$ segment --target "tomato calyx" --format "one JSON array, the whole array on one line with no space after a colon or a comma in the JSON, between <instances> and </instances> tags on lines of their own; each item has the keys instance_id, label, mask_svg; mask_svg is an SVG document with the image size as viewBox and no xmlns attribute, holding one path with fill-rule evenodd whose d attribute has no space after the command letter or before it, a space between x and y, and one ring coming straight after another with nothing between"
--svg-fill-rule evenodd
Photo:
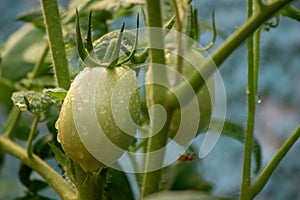
<instances>
[{"instance_id":1,"label":"tomato calyx","mask_svg":"<svg viewBox=\"0 0 300 200\"><path fill-rule=\"evenodd\" d=\"M121 48L125 48L127 50L122 44L122 40L125 26L125 22L123 22L117 38L111 39L109 43L105 52L104 58L109 58L109 60L105 59L102 61L91 54L94 49L92 38L91 28L92 12L90 12L89 18L87 38L86 37L86 42L83 41L80 28L79 18L79 14L76 8L76 43L78 53L80 57L84 62L87 65L91 67L106 67L110 69L121 66L125 63L133 58L135 54L138 41L139 18L139 15L137 15L136 28L136 34L134 43L131 50L126 53L126 57L120 60L119 56Z\"/></svg>"}]
</instances>

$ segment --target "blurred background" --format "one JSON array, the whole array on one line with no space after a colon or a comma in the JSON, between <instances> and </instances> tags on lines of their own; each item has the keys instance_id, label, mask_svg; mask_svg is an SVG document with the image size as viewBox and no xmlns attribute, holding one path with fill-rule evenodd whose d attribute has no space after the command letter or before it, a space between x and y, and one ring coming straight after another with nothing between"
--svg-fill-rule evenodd
<instances>
[{"instance_id":1,"label":"blurred background","mask_svg":"<svg viewBox=\"0 0 300 200\"><path fill-rule=\"evenodd\" d=\"M261 56L259 78L259 102L257 109L255 134L261 145L263 156L263 167L267 164L292 131L300 124L300 36L300 26L299 22L280 16L279 26L269 31L262 31L261 38ZM214 149L207 157L201 160L199 169L207 180L213 183L213 194L223 196L238 197L240 183L242 172L243 145L231 138L221 137ZM247 80L247 64L246 49L245 44L237 49L222 65L221 70L226 89L227 101L227 119L240 125L244 126L247 118L247 100L245 91ZM262 192L257 196L257 200L265 200L300 199L300 162L299 158L300 142L297 142L281 163ZM246 20L246 0L213 0L209 1L195 0L195 4L198 8L200 20L211 22L211 10L215 8L216 24L219 33L215 46L209 52L213 51L227 37ZM1 16L0 21L0 46L3 46L11 34L24 24L15 20L16 16L31 8L38 6L40 1L34 0L1 0L0 7ZM24 189L17 179L18 161L6 154L6 162L1 170L0 179L0 200L11 200L23 194ZM210 42L212 35L211 31L206 31L200 37L200 43L204 45ZM7 115L7 110L0 104L0 124L4 125ZM129 27L135 27L135 16L128 16L130 22ZM119 27L120 22L117 20L110 25L112 29ZM300 8L300 1L295 1L294 6ZM61 5L65 5L65 1L60 1ZM45 192L51 194L51 190Z\"/></svg>"}]
</instances>

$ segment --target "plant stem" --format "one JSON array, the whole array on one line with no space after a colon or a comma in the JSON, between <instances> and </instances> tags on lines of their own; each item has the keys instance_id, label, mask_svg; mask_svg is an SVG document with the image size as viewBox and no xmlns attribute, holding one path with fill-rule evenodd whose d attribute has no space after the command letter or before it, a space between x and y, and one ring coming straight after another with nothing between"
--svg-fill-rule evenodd
<instances>
[{"instance_id":1,"label":"plant stem","mask_svg":"<svg viewBox=\"0 0 300 200\"><path fill-rule=\"evenodd\" d=\"M176 26L177 32L176 36L177 36L176 40L177 44L177 53L175 70L181 74L182 74L182 70L183 60L182 56L183 54L183 48L182 35L184 18L180 18L186 13L180 13L180 11L183 12L182 9L179 11L178 5L176 0L172 0L173 7L175 12ZM175 78L174 84L175 86L179 84L180 82L180 78L182 78L178 75L176 75Z\"/></svg>"},{"instance_id":2,"label":"plant stem","mask_svg":"<svg viewBox=\"0 0 300 200\"><path fill-rule=\"evenodd\" d=\"M103 198L103 187L100 187L100 185L98 181L98 173L85 173L79 165L75 165L77 166L74 166L75 175L76 183L76 187L78 191L78 199L81 200L102 200ZM105 178L104 180L100 180L105 182L106 180Z\"/></svg>"},{"instance_id":3,"label":"plant stem","mask_svg":"<svg viewBox=\"0 0 300 200\"><path fill-rule=\"evenodd\" d=\"M162 27L161 8L159 0L146 0L147 16L147 24L149 27L148 31L150 42L149 40L150 45L149 54L150 64L149 68L147 72L146 83L150 81L151 84L147 85L146 89L147 95L147 103L148 109L157 104L166 105L165 102L166 89L160 85L156 84L158 80L167 82L168 78L166 73L164 51L164 45L163 36L161 28ZM162 162L163 162L164 154L159 155L159 157L153 157L151 153L152 152L161 148L165 146L167 141L167 132L169 127L169 123L170 116L166 107L165 107L167 114L167 120L165 123L163 128L156 134L152 136L157 129L156 127L158 123L156 123L159 118L159 114L157 113L157 109L154 109L152 119L152 124L149 131L149 137L147 145L147 155L145 161L145 169L146 171L143 176L143 182L141 192L141 198L147 195L158 191L159 187L160 179L161 175L161 171L159 170L148 172L154 164L156 166L161 166ZM157 66L157 64L161 65L163 66Z\"/></svg>"},{"instance_id":4,"label":"plant stem","mask_svg":"<svg viewBox=\"0 0 300 200\"><path fill-rule=\"evenodd\" d=\"M253 139L253 134L255 125L256 95L254 87L255 83L253 82L258 79L255 78L254 68L257 68L254 63L254 56L257 52L253 48L254 44L253 43L253 34L251 34L247 40L248 60L248 83L246 91L248 98L248 115L246 127L246 133L244 146L243 167L243 171L241 187L241 193L240 198L241 200L250 198L249 197L248 191L251 184L251 166L252 156L251 158ZM247 14L248 20L252 16L253 6L252 0L247 0Z\"/></svg>"},{"instance_id":5,"label":"plant stem","mask_svg":"<svg viewBox=\"0 0 300 200\"><path fill-rule=\"evenodd\" d=\"M30 131L27 145L27 153L29 157L32 157L33 152L32 147L32 142L35 136L37 127L38 124L41 116L41 114L36 114Z\"/></svg>"},{"instance_id":6,"label":"plant stem","mask_svg":"<svg viewBox=\"0 0 300 200\"><path fill-rule=\"evenodd\" d=\"M67 90L70 85L70 77L69 72L68 65L62 32L59 12L58 7L57 0L41 0L42 10L43 10L44 20L48 37L49 44L51 52L54 69L55 77L57 86L63 88Z\"/></svg>"},{"instance_id":7,"label":"plant stem","mask_svg":"<svg viewBox=\"0 0 300 200\"><path fill-rule=\"evenodd\" d=\"M300 136L300 127L299 125L296 129L275 155L270 162L265 168L258 178L255 182L250 189L250 193L252 197L255 197L264 187L272 174L281 161L285 156L287 152L288 152L298 139Z\"/></svg>"},{"instance_id":8,"label":"plant stem","mask_svg":"<svg viewBox=\"0 0 300 200\"><path fill-rule=\"evenodd\" d=\"M263 6L263 8L253 15L245 24L240 27L214 51L211 55L211 57L203 61L203 63L199 67L201 74L195 72L191 77L188 82L184 82L176 87L176 92L177 96L187 96L185 88L192 86L196 93L204 84L207 79L214 73L216 69L214 66L220 67L220 66L230 54L252 34L267 20L275 14L275 13L288 4L294 0L278 0L271 3ZM168 100L170 106L179 107L177 100L176 102L176 97L169 93L167 97L167 102Z\"/></svg>"},{"instance_id":9,"label":"plant stem","mask_svg":"<svg viewBox=\"0 0 300 200\"><path fill-rule=\"evenodd\" d=\"M34 170L43 177L46 181L56 192L63 200L75 200L77 195L75 191L73 191L70 185L55 171L45 162L37 156L33 154L32 157L29 157L25 149L24 149L20 146L16 144L6 137L0 136L0 149L9 153L14 156Z\"/></svg>"},{"instance_id":10,"label":"plant stem","mask_svg":"<svg viewBox=\"0 0 300 200\"><path fill-rule=\"evenodd\" d=\"M153 168L158 168L158 166L162 166L164 157L164 154L159 155L154 157L151 153L160 149L166 146L167 140L167 135L172 117L172 112L168 112L170 113L167 113L167 120L165 123L163 128L157 133L153 136L149 137L147 149L147 153L148 153L145 160L145 168L148 172L149 171ZM159 170L144 173L142 188L141 195L141 199L146 196L152 193L158 192L159 188L159 185L161 177L161 169L157 169ZM152 134L152 129L156 129L151 127L150 130L150 134ZM155 123L154 121L154 126L152 127L155 127ZM155 117L153 118L157 117L159 116L153 116Z\"/></svg>"}]
</instances>

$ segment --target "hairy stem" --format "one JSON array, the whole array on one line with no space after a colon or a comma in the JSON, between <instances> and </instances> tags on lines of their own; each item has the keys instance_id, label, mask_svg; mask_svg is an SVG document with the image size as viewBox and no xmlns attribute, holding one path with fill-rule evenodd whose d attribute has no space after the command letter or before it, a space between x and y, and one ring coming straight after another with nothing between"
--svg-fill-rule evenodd
<instances>
[{"instance_id":1,"label":"hairy stem","mask_svg":"<svg viewBox=\"0 0 300 200\"><path fill-rule=\"evenodd\" d=\"M100 186L98 178L99 177L98 173L91 172L89 173L85 173L79 165L74 165L75 178L76 180L75 184L78 191L78 200L89 200L87 199L96 200L102 200L103 198L103 190L104 188Z\"/></svg>"},{"instance_id":2,"label":"hairy stem","mask_svg":"<svg viewBox=\"0 0 300 200\"><path fill-rule=\"evenodd\" d=\"M248 191L251 184L251 163L252 159L251 156L253 140L253 136L255 121L256 100L256 95L254 87L255 83L254 84L255 79L254 68L257 68L254 63L254 54L258 53L253 48L254 45L253 40L253 35L251 34L247 40L248 60L248 83L246 91L248 98L248 114L246 128L246 132L244 148L244 152L243 171L241 187L241 193L240 198L241 200L249 198ZM247 7L247 14L248 20L252 16L253 4L252 0L248 0Z\"/></svg>"},{"instance_id":3,"label":"hairy stem","mask_svg":"<svg viewBox=\"0 0 300 200\"><path fill-rule=\"evenodd\" d=\"M184 18L181 18L182 15L186 13L181 13L180 13L177 2L176 0L172 0L173 7L175 12L176 26L177 32L176 36L177 36L176 40L177 44L177 50L176 63L175 70L181 74L182 72L183 59L181 55L183 55L183 45L182 38L181 34L183 30ZM178 85L180 82L180 77L181 76L177 75L175 77L174 85ZM182 12L182 8L181 11Z\"/></svg>"},{"instance_id":4,"label":"hairy stem","mask_svg":"<svg viewBox=\"0 0 300 200\"><path fill-rule=\"evenodd\" d=\"M66 89L68 89L70 85L70 77L69 72L68 65L62 32L59 12L58 7L57 0L41 0L42 10L43 10L44 20L48 37L49 44L51 52L52 59L57 86Z\"/></svg>"},{"instance_id":5,"label":"hairy stem","mask_svg":"<svg viewBox=\"0 0 300 200\"><path fill-rule=\"evenodd\" d=\"M166 89L158 84L152 84L161 81L168 81L165 66L164 47L163 35L161 29L162 25L161 8L159 0L146 0L147 16L147 24L149 27L148 31L149 35L150 43L149 55L150 63L149 69L147 73L146 82L151 83L146 87L147 97L147 103L148 109L157 104L165 105L165 101ZM154 109L151 119L153 121L152 125L149 130L149 137L147 147L147 155L145 161L145 167L146 171L150 170L152 165L160 166L163 160L164 154L162 154L158 157L153 158L151 152L161 148L165 146L167 141L167 131L169 126L167 122L166 122L161 130L155 136L151 137L151 135L154 135L157 129L156 127L158 123L156 123L159 118L159 114L157 110L158 109ZM160 180L161 174L161 170L157 170L152 172L146 172L143 176L143 185L141 191L141 198L147 195L158 191L159 187ZM167 120L168 122L169 117L167 115Z\"/></svg>"},{"instance_id":6,"label":"hairy stem","mask_svg":"<svg viewBox=\"0 0 300 200\"><path fill-rule=\"evenodd\" d=\"M27 146L27 153L29 157L32 157L33 151L32 147L32 143L36 133L37 127L41 116L40 112L39 114L37 114L36 113L35 118L31 127L31 129L29 135Z\"/></svg>"},{"instance_id":7,"label":"hairy stem","mask_svg":"<svg viewBox=\"0 0 300 200\"><path fill-rule=\"evenodd\" d=\"M9 153L17 158L25 164L34 170L43 177L46 181L56 192L63 200L75 200L77 196L76 192L72 190L72 189L68 183L53 169L45 162L37 156L34 154L32 154L32 157L29 157L25 149L24 149L20 146L16 144L6 137L1 136L0 139L0 149Z\"/></svg>"}]
</instances>

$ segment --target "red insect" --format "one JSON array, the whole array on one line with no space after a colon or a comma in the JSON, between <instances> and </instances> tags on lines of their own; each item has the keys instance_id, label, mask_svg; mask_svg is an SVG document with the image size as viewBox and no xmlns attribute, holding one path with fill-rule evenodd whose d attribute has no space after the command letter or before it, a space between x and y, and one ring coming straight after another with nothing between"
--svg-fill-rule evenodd
<instances>
[{"instance_id":1,"label":"red insect","mask_svg":"<svg viewBox=\"0 0 300 200\"><path fill-rule=\"evenodd\" d=\"M192 161L196 158L194 156L197 154L194 152L190 153L185 153L180 155L177 160L179 163L187 161Z\"/></svg>"}]
</instances>

